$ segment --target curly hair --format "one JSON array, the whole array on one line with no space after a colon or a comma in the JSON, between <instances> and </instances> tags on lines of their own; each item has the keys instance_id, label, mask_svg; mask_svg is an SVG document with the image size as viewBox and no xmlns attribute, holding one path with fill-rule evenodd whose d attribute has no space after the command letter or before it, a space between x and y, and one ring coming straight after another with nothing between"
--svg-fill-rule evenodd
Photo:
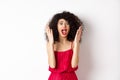
<instances>
[{"instance_id":1,"label":"curly hair","mask_svg":"<svg viewBox=\"0 0 120 80\"><path fill-rule=\"evenodd\" d=\"M70 30L68 34L67 39L69 41L73 41L75 37L77 30L83 23L82 22L77 16L72 13L67 11L63 11L62 13L58 13L54 15L49 23L50 30L51 28L53 30L53 34L54 42L57 41L59 41L59 34L57 28L57 26L59 19L65 19L68 23L70 26ZM48 41L47 35L46 38Z\"/></svg>"}]
</instances>

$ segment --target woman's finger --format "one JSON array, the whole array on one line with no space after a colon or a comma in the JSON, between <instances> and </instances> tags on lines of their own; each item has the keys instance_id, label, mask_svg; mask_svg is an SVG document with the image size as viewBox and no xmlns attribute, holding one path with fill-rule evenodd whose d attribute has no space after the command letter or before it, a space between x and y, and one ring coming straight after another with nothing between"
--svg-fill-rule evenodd
<instances>
[{"instance_id":1,"label":"woman's finger","mask_svg":"<svg viewBox=\"0 0 120 80\"><path fill-rule=\"evenodd\" d=\"M52 34L52 29L50 29L50 34Z\"/></svg>"},{"instance_id":2,"label":"woman's finger","mask_svg":"<svg viewBox=\"0 0 120 80\"><path fill-rule=\"evenodd\" d=\"M79 33L83 32L82 31L82 27L83 26L79 27Z\"/></svg>"},{"instance_id":3,"label":"woman's finger","mask_svg":"<svg viewBox=\"0 0 120 80\"><path fill-rule=\"evenodd\" d=\"M76 37L79 33L79 28L76 33Z\"/></svg>"},{"instance_id":4,"label":"woman's finger","mask_svg":"<svg viewBox=\"0 0 120 80\"><path fill-rule=\"evenodd\" d=\"M77 31L77 35L81 34L80 33L80 26Z\"/></svg>"},{"instance_id":5,"label":"woman's finger","mask_svg":"<svg viewBox=\"0 0 120 80\"><path fill-rule=\"evenodd\" d=\"M77 29L77 36L80 37L82 29L82 27L79 27L78 31Z\"/></svg>"},{"instance_id":6,"label":"woman's finger","mask_svg":"<svg viewBox=\"0 0 120 80\"><path fill-rule=\"evenodd\" d=\"M46 33L47 33L49 29L49 25L48 27L47 25L45 31L46 29Z\"/></svg>"}]
</instances>

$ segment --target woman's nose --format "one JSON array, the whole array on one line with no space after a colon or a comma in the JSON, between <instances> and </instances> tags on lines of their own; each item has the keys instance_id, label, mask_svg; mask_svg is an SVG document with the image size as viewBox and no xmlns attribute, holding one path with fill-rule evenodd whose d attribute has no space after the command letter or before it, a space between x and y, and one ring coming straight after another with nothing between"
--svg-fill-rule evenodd
<instances>
[{"instance_id":1,"label":"woman's nose","mask_svg":"<svg viewBox=\"0 0 120 80\"><path fill-rule=\"evenodd\" d=\"M68 24L63 24L63 27L66 27L67 25Z\"/></svg>"}]
</instances>

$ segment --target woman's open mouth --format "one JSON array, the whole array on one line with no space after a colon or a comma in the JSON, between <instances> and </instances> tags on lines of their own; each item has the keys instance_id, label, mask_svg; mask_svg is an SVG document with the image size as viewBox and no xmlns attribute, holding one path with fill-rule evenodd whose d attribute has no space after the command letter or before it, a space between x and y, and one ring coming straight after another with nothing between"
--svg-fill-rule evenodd
<instances>
[{"instance_id":1,"label":"woman's open mouth","mask_svg":"<svg viewBox=\"0 0 120 80\"><path fill-rule=\"evenodd\" d=\"M62 29L61 31L63 35L66 35L67 33L67 29Z\"/></svg>"}]
</instances>

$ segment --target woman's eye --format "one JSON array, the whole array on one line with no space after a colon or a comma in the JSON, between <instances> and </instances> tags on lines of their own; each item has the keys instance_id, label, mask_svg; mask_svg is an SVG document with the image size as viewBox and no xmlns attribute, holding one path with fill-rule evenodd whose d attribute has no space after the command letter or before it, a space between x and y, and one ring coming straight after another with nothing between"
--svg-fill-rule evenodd
<instances>
[{"instance_id":1,"label":"woman's eye","mask_svg":"<svg viewBox=\"0 0 120 80\"><path fill-rule=\"evenodd\" d=\"M63 23L60 23L61 26Z\"/></svg>"}]
</instances>

